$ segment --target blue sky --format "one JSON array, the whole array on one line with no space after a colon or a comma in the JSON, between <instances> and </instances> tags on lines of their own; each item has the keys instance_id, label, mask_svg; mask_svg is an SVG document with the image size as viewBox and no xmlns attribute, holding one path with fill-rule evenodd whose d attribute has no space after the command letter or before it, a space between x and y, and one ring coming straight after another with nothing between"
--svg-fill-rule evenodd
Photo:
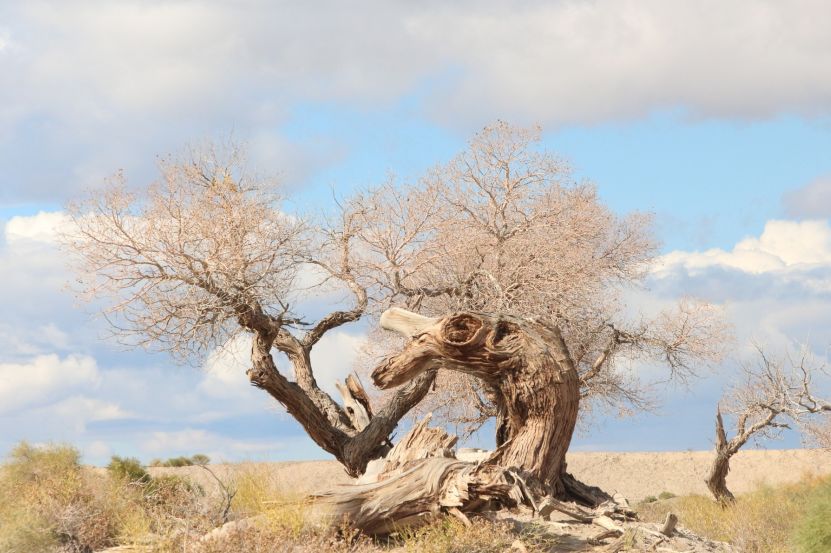
<instances>
[{"instance_id":1,"label":"blue sky","mask_svg":"<svg viewBox=\"0 0 831 553\"><path fill-rule=\"evenodd\" d=\"M64 204L123 167L133 184L152 181L157 157L208 138L232 137L248 145L251 160L260 170L280 174L297 210L329 206L332 188L340 195L384 180L390 172L406 181L455 155L474 131L497 119L542 126L544 146L569 160L577 177L595 181L602 198L618 213L640 210L654 213L663 256L639 299L647 308L689 293L725 305L739 339L733 358L687 390L670 388L658 413L602 422L575 440L576 449L645 450L710 448L714 408L751 336L781 347L807 339L821 359L831 341L831 93L829 7L825 2L593 1L490 3L323 2L296 4L276 2L34 0L26 3L0 2L0 318L0 450L7 451L17 440L74 442L89 462L102 463L113 453L149 458L200 452L227 459L280 459L325 457L281 410L245 383L244 346L213 357L200 367L178 367L165 355L122 349L103 338L105 326L64 289L71 276L53 238ZM365 329L359 325L327 338L318 351L326 383L348 371ZM777 446L799 445L793 434Z\"/></svg>"}]
</instances>

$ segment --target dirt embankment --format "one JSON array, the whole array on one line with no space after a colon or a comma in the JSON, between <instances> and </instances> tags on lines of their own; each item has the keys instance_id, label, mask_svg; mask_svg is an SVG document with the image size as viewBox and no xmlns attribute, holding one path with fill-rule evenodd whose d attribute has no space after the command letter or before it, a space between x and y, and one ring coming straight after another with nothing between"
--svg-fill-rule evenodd
<instances>
[{"instance_id":1,"label":"dirt embankment","mask_svg":"<svg viewBox=\"0 0 831 553\"><path fill-rule=\"evenodd\" d=\"M710 451L690 451L686 452L580 452L568 454L568 470L585 483L598 486L607 491L617 491L634 501L666 491L679 495L694 493L708 494L703 481L713 455ZM831 475L831 451L806 450L748 450L739 452L734 458L727 484L735 494L750 491L762 484L777 485L798 481L807 475ZM351 480L336 461L299 461L286 462L210 465L220 480L229 481L239 470L266 469L271 483L289 492L303 494L326 489L337 484L349 484ZM208 489L215 487L212 477L200 467L150 468L151 475L174 474L188 476Z\"/></svg>"}]
</instances>

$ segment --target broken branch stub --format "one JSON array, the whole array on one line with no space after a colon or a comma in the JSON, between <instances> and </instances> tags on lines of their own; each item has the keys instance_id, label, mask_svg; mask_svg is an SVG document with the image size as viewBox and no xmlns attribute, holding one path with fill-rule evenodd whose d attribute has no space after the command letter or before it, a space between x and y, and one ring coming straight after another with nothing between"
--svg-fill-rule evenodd
<instances>
[{"instance_id":1,"label":"broken branch stub","mask_svg":"<svg viewBox=\"0 0 831 553\"><path fill-rule=\"evenodd\" d=\"M419 335L431 326L437 323L441 319L430 318L399 308L389 308L381 315L379 323L382 329L396 332L407 338L412 338Z\"/></svg>"}]
</instances>

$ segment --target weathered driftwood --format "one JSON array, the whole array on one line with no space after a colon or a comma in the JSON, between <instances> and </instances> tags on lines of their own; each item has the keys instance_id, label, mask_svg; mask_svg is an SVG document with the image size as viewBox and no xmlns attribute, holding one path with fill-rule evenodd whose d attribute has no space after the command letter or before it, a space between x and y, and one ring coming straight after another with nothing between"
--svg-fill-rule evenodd
<instances>
[{"instance_id":1,"label":"weathered driftwood","mask_svg":"<svg viewBox=\"0 0 831 553\"><path fill-rule=\"evenodd\" d=\"M468 514L520 505L545 516L556 509L582 522L597 524L608 531L619 530L611 518L634 515L625 502L616 501L602 490L582 484L566 472L565 456L575 427L580 396L578 373L558 327L540 321L460 312L444 318L427 318L395 307L382 314L380 326L411 338L403 350L372 371L373 382L383 389L403 385L441 368L463 372L481 379L494 398L499 414L496 450L480 464L457 461L451 449L457 440L441 429L428 427L429 417L418 424L380 461L374 461L373 476L365 475L360 484L341 488L317 496L318 504L327 507L332 518L347 518L353 525L370 534L385 534L403 526L417 525L442 512L466 522ZM347 408L357 412L361 390L357 393L347 385L339 386Z\"/></svg>"},{"instance_id":2,"label":"weathered driftwood","mask_svg":"<svg viewBox=\"0 0 831 553\"><path fill-rule=\"evenodd\" d=\"M413 466L417 461L431 457L455 458L452 448L457 443L457 437L449 434L441 428L432 428L428 426L433 415L429 414L424 419L414 426L412 430L399 441L386 456L380 471L379 479L388 478L394 474Z\"/></svg>"},{"instance_id":3,"label":"weathered driftwood","mask_svg":"<svg viewBox=\"0 0 831 553\"><path fill-rule=\"evenodd\" d=\"M316 497L318 504L328 507L328 515L335 521L346 519L354 526L369 534L388 534L404 527L421 525L441 513L446 513L465 518L463 512L475 512L491 500L509 508L531 502L519 478L508 470L498 467L470 464L446 457L431 457L415 462L412 467L376 483L342 487Z\"/></svg>"},{"instance_id":4,"label":"weathered driftwood","mask_svg":"<svg viewBox=\"0 0 831 553\"><path fill-rule=\"evenodd\" d=\"M409 382L426 371L439 368L463 372L479 378L493 393L500 420L496 451L486 463L514 468L540 491L567 497L571 480L566 477L565 455L570 443L576 422L580 395L578 374L559 329L555 326L532 320L467 313L461 313L438 319L427 318L393 307L381 317L381 326L412 338L402 351L377 368L371 376L380 388L389 388ZM577 498L588 503L597 500L591 494L578 489Z\"/></svg>"}]
</instances>

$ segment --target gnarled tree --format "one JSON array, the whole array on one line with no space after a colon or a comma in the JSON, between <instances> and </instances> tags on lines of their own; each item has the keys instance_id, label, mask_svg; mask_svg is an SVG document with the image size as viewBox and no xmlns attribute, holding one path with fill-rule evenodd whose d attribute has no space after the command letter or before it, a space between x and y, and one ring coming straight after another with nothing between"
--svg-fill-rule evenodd
<instances>
[{"instance_id":1,"label":"gnarled tree","mask_svg":"<svg viewBox=\"0 0 831 553\"><path fill-rule=\"evenodd\" d=\"M822 446L831 447L830 433L821 424L822 415L831 420L831 402L817 396L815 378L825 372L823 366L815 364L805 347L797 359L787 354L778 359L772 358L762 347L757 345L757 358L754 363L742 364L742 379L732 387L724 401L727 412L735 417L735 429L733 437L728 439L723 420L721 406L717 409L715 431L715 456L705 481L714 498L720 502L729 502L735 499L727 486L726 479L729 472L731 458L751 439L757 440L776 438L784 430L794 425Z\"/></svg>"},{"instance_id":2,"label":"gnarled tree","mask_svg":"<svg viewBox=\"0 0 831 553\"><path fill-rule=\"evenodd\" d=\"M513 466L550 493L568 493L564 459L580 407L592 400L643 406L643 384L621 361L638 359L665 362L674 377L684 379L695 373L695 365L718 358L725 329L713 307L686 299L674 309L648 317L627 307L622 298L644 276L655 250L646 215L619 217L602 205L592 185L572 181L566 164L538 148L539 132L498 123L477 134L464 152L411 185L389 183L342 201L321 225L281 210L281 196L273 183L248 172L238 149L194 151L188 157L163 161L160 181L133 194L119 176L104 191L70 207L76 225L65 241L78 255L86 293L111 298L108 316L119 335L193 359L222 344L233 334L242 331L252 338L250 381L282 404L318 445L338 459L352 476L364 472L368 462L388 452L391 433L402 417L430 394L441 404L476 406L462 415L474 424L497 417L497 452L489 466ZM372 376L385 389L400 384L381 408L373 409L356 379L341 387L345 403L338 403L318 386L309 354L327 332L365 317L373 319L395 304L429 317L422 333L404 332L403 350ZM311 322L298 310L309 295L330 293L332 287L349 293L352 303ZM289 359L294 374L285 376L276 367L275 351ZM400 332L400 325L381 324Z\"/></svg>"}]
</instances>

